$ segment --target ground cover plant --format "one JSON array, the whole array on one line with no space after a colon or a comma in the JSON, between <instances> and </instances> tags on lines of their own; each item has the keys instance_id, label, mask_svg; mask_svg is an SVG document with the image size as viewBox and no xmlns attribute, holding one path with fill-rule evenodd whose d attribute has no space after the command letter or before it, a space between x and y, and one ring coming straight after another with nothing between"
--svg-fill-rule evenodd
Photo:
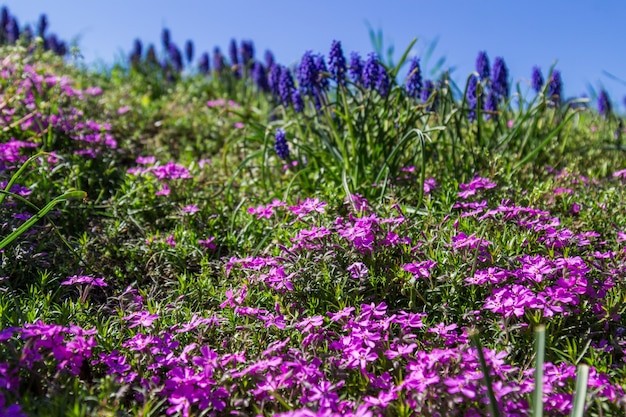
<instances>
[{"instance_id":1,"label":"ground cover plant","mask_svg":"<svg viewBox=\"0 0 626 417\"><path fill-rule=\"evenodd\" d=\"M395 66L380 53L346 54L337 40L326 55L306 50L297 66L277 64L270 53L257 60L252 41L232 42L226 57L218 48L194 61L194 44L188 41L182 51L164 29L161 48L135 42L128 60L98 71L81 67L47 35L44 16L34 37L4 8L1 16L0 131L0 415L477 416L575 415L616 416L625 415L626 350L626 190L622 119L605 91L590 99L562 97L562 79L558 68L530 69L528 80L513 84L504 60L479 52L475 70L460 87L444 71L427 80L418 57L410 57L411 46Z\"/></svg>"}]
</instances>

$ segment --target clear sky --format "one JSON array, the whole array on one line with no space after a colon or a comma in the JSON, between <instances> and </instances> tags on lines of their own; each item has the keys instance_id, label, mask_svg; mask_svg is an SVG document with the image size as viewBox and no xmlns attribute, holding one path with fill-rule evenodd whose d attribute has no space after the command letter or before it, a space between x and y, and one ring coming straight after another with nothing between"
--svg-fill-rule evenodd
<instances>
[{"instance_id":1,"label":"clear sky","mask_svg":"<svg viewBox=\"0 0 626 417\"><path fill-rule=\"evenodd\" d=\"M2 2L22 25L29 22L35 27L40 13L48 14L50 30L66 40L77 39L86 62L111 62L130 52L134 38L160 46L161 31L165 27L170 29L173 41L182 48L187 38L194 41L197 55L218 46L226 53L230 38L252 40L259 58L267 48L273 52L278 62L288 64L296 62L306 50L327 54L332 40L341 40L346 56L353 50L365 55L372 50L366 21L374 28L382 30L386 45L394 45L397 57L416 36L419 40L412 52L422 57L430 42L439 39L431 65L440 57L446 57L446 66L456 67L452 78L464 81L474 66L477 53L485 49L491 61L497 56L505 58L512 82L529 80L533 65L539 65L545 74L553 63L561 72L566 96L578 96L603 87L608 91L615 106L623 113L626 88L626 1L622 0L431 0L394 1L366 0L305 1L301 0L92 0L9 0ZM619 81L607 76L607 72L618 77Z\"/></svg>"}]
</instances>

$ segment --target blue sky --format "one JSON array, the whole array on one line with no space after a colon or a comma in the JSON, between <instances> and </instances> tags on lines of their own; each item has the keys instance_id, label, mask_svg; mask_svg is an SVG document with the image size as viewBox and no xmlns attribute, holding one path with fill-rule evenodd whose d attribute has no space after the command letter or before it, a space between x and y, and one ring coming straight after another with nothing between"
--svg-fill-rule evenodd
<instances>
[{"instance_id":1,"label":"blue sky","mask_svg":"<svg viewBox=\"0 0 626 417\"><path fill-rule=\"evenodd\" d=\"M2 2L20 22L35 25L40 13L47 13L49 20L49 30L68 40L77 39L86 63L101 62L110 63L130 51L134 38L159 45L163 27L170 28L173 42L182 47L188 38L194 41L197 55L218 46L225 52L231 38L253 40L258 58L269 48L280 63L295 63L306 50L327 54L332 40L341 40L346 56L353 50L365 55L372 50L366 22L375 29L382 29L385 45L394 45L397 57L415 37L418 41L412 52L421 57L430 43L439 38L431 65L440 57L445 57L447 66L456 67L452 78L463 81L473 69L477 53L486 50L491 61L497 56L505 58L512 82L526 82L534 65L539 65L545 74L553 63L561 71L566 97L589 93L589 84L595 89L606 88L615 106L623 112L626 93L626 29L626 2L615 0L527 0L523 1L489 0L472 1L440 0L387 1L373 0L346 1L250 0L124 0L89 1L81 0L11 0ZM604 73L614 75L624 81L616 81Z\"/></svg>"}]
</instances>

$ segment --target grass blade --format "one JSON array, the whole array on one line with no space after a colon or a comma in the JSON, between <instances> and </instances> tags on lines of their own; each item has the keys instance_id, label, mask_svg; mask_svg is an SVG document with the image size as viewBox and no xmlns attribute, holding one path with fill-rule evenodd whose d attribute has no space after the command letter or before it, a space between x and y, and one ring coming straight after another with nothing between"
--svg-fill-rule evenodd
<instances>
[{"instance_id":1,"label":"grass blade","mask_svg":"<svg viewBox=\"0 0 626 417\"><path fill-rule=\"evenodd\" d=\"M578 365L577 373L576 384L571 415L571 417L583 417L584 413L588 381L589 373L589 366L584 364Z\"/></svg>"},{"instance_id":2,"label":"grass blade","mask_svg":"<svg viewBox=\"0 0 626 417\"><path fill-rule=\"evenodd\" d=\"M535 417L539 417L543 416L543 385L545 350L545 325L539 325L535 330L535 353L536 357L535 372L535 385L532 402L532 415Z\"/></svg>"}]
</instances>

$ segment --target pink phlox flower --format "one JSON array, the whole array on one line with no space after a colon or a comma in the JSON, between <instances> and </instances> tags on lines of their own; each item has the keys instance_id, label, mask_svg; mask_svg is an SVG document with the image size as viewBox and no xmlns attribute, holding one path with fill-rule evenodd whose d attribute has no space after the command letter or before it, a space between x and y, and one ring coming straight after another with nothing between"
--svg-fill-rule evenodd
<instances>
[{"instance_id":1,"label":"pink phlox flower","mask_svg":"<svg viewBox=\"0 0 626 417\"><path fill-rule=\"evenodd\" d=\"M533 282L539 283L543 281L545 276L550 276L555 270L551 261L539 255L532 256L526 255L522 255L519 260L523 264L520 270L521 278Z\"/></svg>"},{"instance_id":2,"label":"pink phlox flower","mask_svg":"<svg viewBox=\"0 0 626 417\"><path fill-rule=\"evenodd\" d=\"M429 178L424 181L423 190L425 194L429 194L438 187L435 179L433 178Z\"/></svg>"},{"instance_id":3,"label":"pink phlox flower","mask_svg":"<svg viewBox=\"0 0 626 417\"><path fill-rule=\"evenodd\" d=\"M361 279L367 277L369 271L367 267L364 263L360 262L354 262L354 263L347 267L347 269L350 273L352 279Z\"/></svg>"},{"instance_id":4,"label":"pink phlox flower","mask_svg":"<svg viewBox=\"0 0 626 417\"><path fill-rule=\"evenodd\" d=\"M466 397L470 399L476 398L477 394L477 387L474 381L468 379L467 375L462 376L458 376L450 377L445 378L443 382L447 387L447 392L450 394L461 394Z\"/></svg>"},{"instance_id":5,"label":"pink phlox flower","mask_svg":"<svg viewBox=\"0 0 626 417\"><path fill-rule=\"evenodd\" d=\"M386 313L387 309L387 304L384 302L382 302L377 305L375 303L365 304L361 304L361 312L359 315L359 320L366 320L373 317L375 318L379 318L383 317Z\"/></svg>"},{"instance_id":6,"label":"pink phlox flower","mask_svg":"<svg viewBox=\"0 0 626 417\"><path fill-rule=\"evenodd\" d=\"M361 347L353 347L346 352L345 353L349 356L345 359L345 363L347 367L352 369L358 367L362 370L365 370L368 363L376 361L378 358L378 354L374 352L368 347L365 348Z\"/></svg>"},{"instance_id":7,"label":"pink phlox flower","mask_svg":"<svg viewBox=\"0 0 626 417\"><path fill-rule=\"evenodd\" d=\"M476 176L470 183L464 184L459 184L460 193L458 191L458 196L465 199L476 194L477 190L485 189L489 189L493 188L497 186L497 184L489 179Z\"/></svg>"},{"instance_id":8,"label":"pink phlox flower","mask_svg":"<svg viewBox=\"0 0 626 417\"><path fill-rule=\"evenodd\" d=\"M214 250L218 247L216 245L214 242L216 238L212 236L208 238L203 240L203 239L198 240L198 244L207 249Z\"/></svg>"},{"instance_id":9,"label":"pink phlox flower","mask_svg":"<svg viewBox=\"0 0 626 417\"><path fill-rule=\"evenodd\" d=\"M151 171L159 180L174 179L189 179L193 178L188 169L181 165L172 162L168 162L167 164L161 166L153 167Z\"/></svg>"},{"instance_id":10,"label":"pink phlox flower","mask_svg":"<svg viewBox=\"0 0 626 417\"><path fill-rule=\"evenodd\" d=\"M493 243L485 239L477 238L475 234L468 236L463 232L459 232L457 235L452 237L452 241L450 245L455 249L475 249L479 247L482 249L486 249L486 247Z\"/></svg>"},{"instance_id":11,"label":"pink phlox flower","mask_svg":"<svg viewBox=\"0 0 626 417\"><path fill-rule=\"evenodd\" d=\"M151 165L155 163L156 162L156 158L153 156L138 156L136 160L134 161L136 162L140 165Z\"/></svg>"},{"instance_id":12,"label":"pink phlox flower","mask_svg":"<svg viewBox=\"0 0 626 417\"><path fill-rule=\"evenodd\" d=\"M437 266L437 262L430 260L425 261L413 263L409 263L402 266L404 270L413 274L413 279L426 278L430 277L431 271Z\"/></svg>"},{"instance_id":13,"label":"pink phlox flower","mask_svg":"<svg viewBox=\"0 0 626 417\"><path fill-rule=\"evenodd\" d=\"M618 171L617 171L612 174L613 177L616 178L626 179L626 169Z\"/></svg>"},{"instance_id":14,"label":"pink phlox flower","mask_svg":"<svg viewBox=\"0 0 626 417\"><path fill-rule=\"evenodd\" d=\"M250 207L246 210L249 214L256 215L259 220L263 218L270 219L274 212L272 207L260 205L255 208L254 207Z\"/></svg>"},{"instance_id":15,"label":"pink phlox flower","mask_svg":"<svg viewBox=\"0 0 626 417\"><path fill-rule=\"evenodd\" d=\"M170 190L169 186L165 183L164 182L161 186L161 189L154 194L157 196L166 196L170 195L171 190Z\"/></svg>"},{"instance_id":16,"label":"pink phlox flower","mask_svg":"<svg viewBox=\"0 0 626 417\"><path fill-rule=\"evenodd\" d=\"M387 408L390 403L394 400L398 398L398 396L395 390L391 390L389 391L385 390L381 390L376 397L371 396L367 396L363 398L364 403L370 406L376 406L382 409Z\"/></svg>"},{"instance_id":17,"label":"pink phlox flower","mask_svg":"<svg viewBox=\"0 0 626 417\"><path fill-rule=\"evenodd\" d=\"M285 272L282 266L276 267L271 267L268 274L263 274L259 276L259 281L264 282L271 288L275 290L280 292L289 291L293 291L294 288L291 279L295 276L295 272L288 275Z\"/></svg>"},{"instance_id":18,"label":"pink phlox flower","mask_svg":"<svg viewBox=\"0 0 626 417\"><path fill-rule=\"evenodd\" d=\"M279 314L274 315L274 314L268 312L268 313L259 317L263 321L266 328L273 326L281 330L285 329L286 325L285 319L283 315Z\"/></svg>"},{"instance_id":19,"label":"pink phlox flower","mask_svg":"<svg viewBox=\"0 0 626 417\"><path fill-rule=\"evenodd\" d=\"M348 306L339 311L335 313L329 312L327 314L330 318L330 320L334 322L339 321L343 319L351 317L353 311L354 313L355 309L355 308L351 306Z\"/></svg>"},{"instance_id":20,"label":"pink phlox flower","mask_svg":"<svg viewBox=\"0 0 626 417\"><path fill-rule=\"evenodd\" d=\"M317 316L308 317L303 319L299 322L294 325L295 328L300 329L304 333L309 333L313 329L319 327L323 325L324 320L323 316L315 315Z\"/></svg>"},{"instance_id":21,"label":"pink phlox flower","mask_svg":"<svg viewBox=\"0 0 626 417\"><path fill-rule=\"evenodd\" d=\"M129 106L124 106L119 108L118 107L117 113L118 115L122 115L130 111L131 109L131 107Z\"/></svg>"},{"instance_id":22,"label":"pink phlox flower","mask_svg":"<svg viewBox=\"0 0 626 417\"><path fill-rule=\"evenodd\" d=\"M407 345L405 344L400 344L393 346L384 353L386 357L391 360L395 359L399 357L405 357L413 353L413 352L417 347L417 343L412 343Z\"/></svg>"},{"instance_id":23,"label":"pink phlox flower","mask_svg":"<svg viewBox=\"0 0 626 417\"><path fill-rule=\"evenodd\" d=\"M71 285L86 284L91 286L100 287L106 287L107 285L103 278L97 278L89 276L81 276L75 275L74 276L70 276L67 280L62 282L61 285Z\"/></svg>"},{"instance_id":24,"label":"pink phlox flower","mask_svg":"<svg viewBox=\"0 0 626 417\"><path fill-rule=\"evenodd\" d=\"M212 320L206 318L200 317L199 318L197 314L194 314L189 322L184 324L180 328L176 330L176 333L181 333L188 332L195 329L200 326L205 325L206 325L212 322Z\"/></svg>"},{"instance_id":25,"label":"pink phlox flower","mask_svg":"<svg viewBox=\"0 0 626 417\"><path fill-rule=\"evenodd\" d=\"M154 321L159 318L158 314L152 314L148 311L138 311L140 312L135 312L129 315L122 318L123 319L131 322L129 328L133 328L140 325L146 327L151 327Z\"/></svg>"},{"instance_id":26,"label":"pink phlox flower","mask_svg":"<svg viewBox=\"0 0 626 417\"><path fill-rule=\"evenodd\" d=\"M184 214L188 214L192 215L196 213L201 210L197 207L198 206L191 204L193 205L189 205L182 207L182 211Z\"/></svg>"},{"instance_id":27,"label":"pink phlox flower","mask_svg":"<svg viewBox=\"0 0 626 417\"><path fill-rule=\"evenodd\" d=\"M165 243L171 247L175 247L176 245L176 241L174 235L175 234L170 234L166 239Z\"/></svg>"},{"instance_id":28,"label":"pink phlox flower","mask_svg":"<svg viewBox=\"0 0 626 417\"><path fill-rule=\"evenodd\" d=\"M305 201L297 205L288 207L288 210L297 215L296 221L301 219L310 213L315 212L320 213L324 213L325 211L326 202L322 202L317 198L306 198Z\"/></svg>"},{"instance_id":29,"label":"pink phlox flower","mask_svg":"<svg viewBox=\"0 0 626 417\"><path fill-rule=\"evenodd\" d=\"M491 267L481 270L476 270L473 277L468 277L464 280L469 284L475 285L492 284L499 284L505 282L512 274L507 270L501 268L495 267Z\"/></svg>"}]
</instances>

